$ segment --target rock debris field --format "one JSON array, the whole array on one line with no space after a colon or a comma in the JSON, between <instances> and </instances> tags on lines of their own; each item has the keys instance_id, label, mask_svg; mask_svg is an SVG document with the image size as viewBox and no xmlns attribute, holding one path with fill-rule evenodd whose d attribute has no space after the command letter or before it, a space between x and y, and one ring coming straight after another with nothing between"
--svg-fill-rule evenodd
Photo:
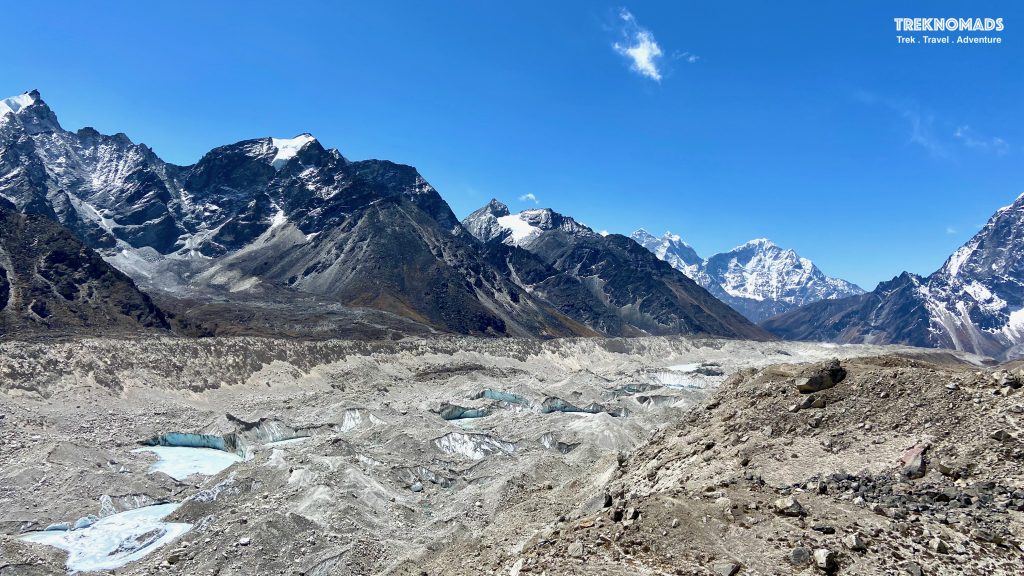
<instances>
[{"instance_id":1,"label":"rock debris field","mask_svg":"<svg viewBox=\"0 0 1024 576\"><path fill-rule=\"evenodd\" d=\"M470 574L1024 574L1023 374L1015 364L997 365L969 355L910 348L678 338L532 340L439 338L385 342L151 338L144 340L86 339L0 343L0 576L74 573L160 574L411 575Z\"/></svg>"}]
</instances>

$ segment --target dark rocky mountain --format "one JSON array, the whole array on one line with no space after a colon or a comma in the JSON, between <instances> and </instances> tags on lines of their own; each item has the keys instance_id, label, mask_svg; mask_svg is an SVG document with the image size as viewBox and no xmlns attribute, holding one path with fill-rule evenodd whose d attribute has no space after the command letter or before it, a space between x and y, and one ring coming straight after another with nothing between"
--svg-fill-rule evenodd
<instances>
[{"instance_id":1,"label":"dark rocky mountain","mask_svg":"<svg viewBox=\"0 0 1024 576\"><path fill-rule=\"evenodd\" d=\"M998 357L1020 357L1024 334L1024 194L1012 204L997 211L980 231L946 261L942 268L925 278L906 273L866 294L833 302L818 302L767 320L762 326L783 338L853 342L896 343L954 349Z\"/></svg>"},{"instance_id":2,"label":"dark rocky mountain","mask_svg":"<svg viewBox=\"0 0 1024 576\"><path fill-rule=\"evenodd\" d=\"M614 273L585 269L585 274L568 273L561 267L569 258L587 259L585 244L597 242L590 250L613 248L619 240L582 240L576 252L552 262L507 245L484 245L464 228L441 197L414 168L381 160L351 161L306 133L291 139L259 138L213 149L191 167L164 163L153 151L121 134L107 137L90 128L67 132L36 91L0 102L0 196L11 200L21 212L42 215L57 221L182 318L209 325L231 324L234 333L247 316L269 325L282 318L292 327L307 317L320 326L330 321L319 310L357 309L381 311L385 325L403 317L421 330L479 334L554 336L661 333L703 333L731 336L766 336L702 291L698 293L638 256L630 243L617 249L617 266L640 262L638 278L629 280L625 268ZM568 218L548 227L568 226L566 233L590 231ZM603 291L590 285L615 280ZM223 317L202 317L214 310ZM590 266L609 268L595 260Z\"/></svg>"},{"instance_id":3,"label":"dark rocky mountain","mask_svg":"<svg viewBox=\"0 0 1024 576\"><path fill-rule=\"evenodd\" d=\"M659 239L641 229L630 235L633 239L711 292L715 296L756 323L786 311L820 300L832 300L863 293L862 288L844 280L827 276L810 260L799 256L794 250L781 248L767 239L755 239L726 252L703 259L677 235L667 232Z\"/></svg>"},{"instance_id":4,"label":"dark rocky mountain","mask_svg":"<svg viewBox=\"0 0 1024 576\"><path fill-rule=\"evenodd\" d=\"M131 279L111 266L64 228L46 216L35 214L26 215L17 211L13 204L0 197L0 336L17 332L22 334L53 330L68 331L80 328L102 329L107 333L139 330L145 328L168 330L170 325L163 312L157 308L148 296L139 291Z\"/></svg>"},{"instance_id":5,"label":"dark rocky mountain","mask_svg":"<svg viewBox=\"0 0 1024 576\"><path fill-rule=\"evenodd\" d=\"M764 338L766 334L684 275L629 238L619 235L602 235L568 217L548 209L527 210L513 215L504 204L493 199L489 204L469 215L462 225L488 246L492 253L505 255L504 260L510 278L532 292L537 293L567 314L599 326L604 333L621 335L709 333L746 338Z\"/></svg>"},{"instance_id":6,"label":"dark rocky mountain","mask_svg":"<svg viewBox=\"0 0 1024 576\"><path fill-rule=\"evenodd\" d=\"M465 232L441 196L411 167L378 160L352 162L305 134L291 139L260 138L216 148L191 167L165 164L147 146L134 144L124 135L104 136L89 128L73 133L63 130L46 104L34 92L19 97L21 105L0 117L0 195L13 201L21 211L49 216L66 226L118 268L137 279L147 289L167 291L183 297L279 294L280 287L323 297L326 301L390 312L439 329L460 333L560 336L592 333L528 294L486 265L472 236Z\"/></svg>"}]
</instances>

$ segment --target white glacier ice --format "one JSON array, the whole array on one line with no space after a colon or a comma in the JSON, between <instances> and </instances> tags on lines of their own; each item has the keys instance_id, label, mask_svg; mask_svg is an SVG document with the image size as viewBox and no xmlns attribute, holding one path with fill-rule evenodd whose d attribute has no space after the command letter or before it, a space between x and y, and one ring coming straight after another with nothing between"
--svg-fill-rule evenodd
<instances>
[{"instance_id":1,"label":"white glacier ice","mask_svg":"<svg viewBox=\"0 0 1024 576\"><path fill-rule=\"evenodd\" d=\"M164 522L164 518L176 510L180 504L172 503L144 507L108 516L86 528L70 531L33 532L22 536L22 540L57 547L68 552L67 568L69 572L87 572L115 569L145 556L154 550L174 540L192 529L192 524Z\"/></svg>"}]
</instances>

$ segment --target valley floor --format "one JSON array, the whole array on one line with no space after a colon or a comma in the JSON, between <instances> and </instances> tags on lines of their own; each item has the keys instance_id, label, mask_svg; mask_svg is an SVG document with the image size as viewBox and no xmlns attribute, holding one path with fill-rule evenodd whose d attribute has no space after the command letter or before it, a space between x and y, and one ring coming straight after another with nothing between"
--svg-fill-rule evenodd
<instances>
[{"instance_id":1,"label":"valley floor","mask_svg":"<svg viewBox=\"0 0 1024 576\"><path fill-rule=\"evenodd\" d=\"M68 557L59 548L26 541L24 534L94 516L74 531L57 530L65 539L106 536L104 525L120 526L107 555L87 562L133 560L116 569L118 574L791 574L817 571L815 552L837 573L1014 574L1024 570L1021 548L1024 477L1018 420L1024 408L1013 379L969 356L910 348L679 338L533 340L442 338L382 342L156 338L145 341L103 339L0 343L0 574L64 574ZM798 393L793 382L802 369L838 357L850 374L835 387L810 395ZM134 528L117 514L172 503ZM920 478L908 479L902 457L914 465L912 448L921 451ZM138 450L149 440L172 445L173 450Z\"/></svg>"}]
</instances>

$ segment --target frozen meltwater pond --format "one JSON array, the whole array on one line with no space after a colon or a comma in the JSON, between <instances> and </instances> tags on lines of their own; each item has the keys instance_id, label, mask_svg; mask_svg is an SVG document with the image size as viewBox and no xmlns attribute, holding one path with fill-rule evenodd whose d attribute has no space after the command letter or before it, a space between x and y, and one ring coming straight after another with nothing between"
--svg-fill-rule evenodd
<instances>
[{"instance_id":1,"label":"frozen meltwater pond","mask_svg":"<svg viewBox=\"0 0 1024 576\"><path fill-rule=\"evenodd\" d=\"M210 476L214 475L236 463L244 459L234 453L208 448L183 447L175 446L153 446L133 450L133 452L152 452L160 459L150 467L150 472L163 472L177 480L183 480L194 474Z\"/></svg>"},{"instance_id":2,"label":"frozen meltwater pond","mask_svg":"<svg viewBox=\"0 0 1024 576\"><path fill-rule=\"evenodd\" d=\"M20 538L26 541L57 547L68 552L67 569L71 572L82 572L115 569L145 556L154 550L176 539L191 529L192 524L163 522L164 518L178 508L179 504L172 503L144 507L108 516L86 528L70 531L50 531L29 533Z\"/></svg>"}]
</instances>

